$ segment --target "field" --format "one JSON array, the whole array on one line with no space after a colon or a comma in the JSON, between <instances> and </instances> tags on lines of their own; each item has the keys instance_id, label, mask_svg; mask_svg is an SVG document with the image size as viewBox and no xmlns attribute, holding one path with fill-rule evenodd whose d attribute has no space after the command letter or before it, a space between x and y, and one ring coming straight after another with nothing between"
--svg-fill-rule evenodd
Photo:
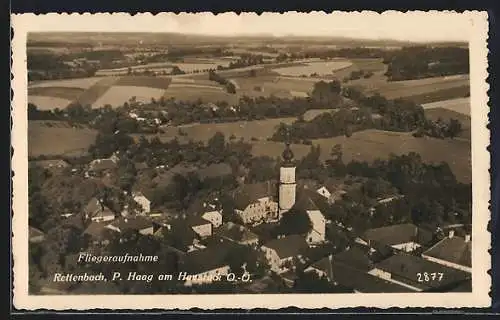
<instances>
[{"instance_id":1,"label":"field","mask_svg":"<svg viewBox=\"0 0 500 320\"><path fill-rule=\"evenodd\" d=\"M424 109L428 109L441 108L447 109L466 115L470 115L471 111L470 97L466 98L460 98L440 101L424 104L422 105Z\"/></svg>"},{"instance_id":2,"label":"field","mask_svg":"<svg viewBox=\"0 0 500 320\"><path fill-rule=\"evenodd\" d=\"M142 76L123 76L117 80L114 84L116 86L128 86L147 87L166 90L169 86L171 82L171 79L166 77Z\"/></svg>"},{"instance_id":3,"label":"field","mask_svg":"<svg viewBox=\"0 0 500 320\"><path fill-rule=\"evenodd\" d=\"M62 87L73 88L88 89L101 80L103 79L99 77L91 77L87 78L70 79L58 80L52 80L33 82L29 84L29 88L40 87Z\"/></svg>"},{"instance_id":4,"label":"field","mask_svg":"<svg viewBox=\"0 0 500 320\"><path fill-rule=\"evenodd\" d=\"M459 135L459 137L464 139L471 140L471 116L445 108L438 107L436 108L425 109L425 113L426 117L431 120L436 121L440 118L445 121L452 118L457 120L461 122L462 127L462 131Z\"/></svg>"},{"instance_id":5,"label":"field","mask_svg":"<svg viewBox=\"0 0 500 320\"><path fill-rule=\"evenodd\" d=\"M238 69L217 71L221 75L235 84L237 94L228 94L223 87L208 79L208 72L169 76L133 76L99 77L41 82L30 84L29 93L30 101L45 109L64 108L71 102L78 102L83 105L91 105L96 108L108 104L118 107L135 95L138 101L148 102L153 98L165 97L186 101L194 101L200 99L206 102L218 102L224 100L230 104L236 104L242 96L256 97L273 95L280 98L309 97L315 82L322 81L330 81L335 78L342 80L354 71L364 70L374 72L372 77L349 81L343 86L358 86L368 94L378 92L389 99L404 98L423 104L431 102L467 97L469 93L469 75L463 75L394 82L388 82L384 74L386 67L380 59L353 59L348 61L343 59L324 61L309 59L301 61L250 66ZM187 58L185 62L175 64L188 70L213 68L222 62L227 62L232 59L212 58ZM325 75L316 77L296 77L303 72L298 70L308 70L307 73L319 73ZM147 65L153 67L165 67L165 62ZM256 71L252 75L251 70Z\"/></svg>"},{"instance_id":6,"label":"field","mask_svg":"<svg viewBox=\"0 0 500 320\"><path fill-rule=\"evenodd\" d=\"M344 69L349 67L353 64L349 61L343 60L345 61L337 61L317 62L313 62L307 63L302 66L296 66L281 68L272 69L281 75L286 76L293 76L298 77L302 75L309 75L314 73L320 75L329 75L333 73L338 70Z\"/></svg>"},{"instance_id":7,"label":"field","mask_svg":"<svg viewBox=\"0 0 500 320\"><path fill-rule=\"evenodd\" d=\"M134 96L137 102L147 103L151 102L152 97L157 100L164 95L165 90L151 87L137 86L121 86L115 85L110 88L100 97L92 104L97 107L101 107L109 104L114 107L118 107L129 101Z\"/></svg>"},{"instance_id":8,"label":"field","mask_svg":"<svg viewBox=\"0 0 500 320\"><path fill-rule=\"evenodd\" d=\"M465 140L438 139L425 137L426 138L416 138L408 133L402 133L388 132L376 130L368 130L357 132L348 138L344 136L325 139L312 140L314 145L319 145L321 149L321 159L324 160L328 159L331 148L336 144L342 145L344 163L353 160L371 162L378 158L385 159L392 153L397 155L406 154L410 152L416 152L420 154L425 162L439 163L443 161L448 163L456 177L461 181L466 183L471 182L471 177L470 142ZM265 155L273 157L279 157L283 150L283 144L278 142L264 141L254 141L252 151L254 155L258 156ZM294 153L296 158L301 158L307 154L310 150L310 146L304 145L292 145L291 148Z\"/></svg>"},{"instance_id":9,"label":"field","mask_svg":"<svg viewBox=\"0 0 500 320\"><path fill-rule=\"evenodd\" d=\"M64 122L54 121L29 121L28 126L28 154L30 157L42 155L54 155L77 156L85 154L90 146L94 143L97 133L95 130L83 128L73 128L68 124Z\"/></svg>"},{"instance_id":10,"label":"field","mask_svg":"<svg viewBox=\"0 0 500 320\"><path fill-rule=\"evenodd\" d=\"M72 101L78 98L82 93L86 90L81 88L67 87L33 87L28 89L28 96L42 96L49 97L60 98Z\"/></svg>"},{"instance_id":11,"label":"field","mask_svg":"<svg viewBox=\"0 0 500 320\"><path fill-rule=\"evenodd\" d=\"M66 108L72 101L67 99L59 98L55 97L41 96L31 95L29 96L28 97L28 103L30 103L36 105L39 110L52 110L57 108L62 109Z\"/></svg>"},{"instance_id":12,"label":"field","mask_svg":"<svg viewBox=\"0 0 500 320\"><path fill-rule=\"evenodd\" d=\"M403 81L388 82L375 90L389 99L404 98L418 98L418 103L430 102L454 98L455 97L463 97L469 95L469 79L467 75L462 77L440 77L424 79ZM427 99L433 101L425 101L425 97L430 97Z\"/></svg>"}]
</instances>

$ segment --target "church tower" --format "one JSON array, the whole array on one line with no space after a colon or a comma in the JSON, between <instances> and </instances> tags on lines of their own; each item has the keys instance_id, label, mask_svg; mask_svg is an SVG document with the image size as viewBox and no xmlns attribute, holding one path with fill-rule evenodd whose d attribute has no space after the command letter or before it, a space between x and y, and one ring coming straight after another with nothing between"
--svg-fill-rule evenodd
<instances>
[{"instance_id":1,"label":"church tower","mask_svg":"<svg viewBox=\"0 0 500 320\"><path fill-rule=\"evenodd\" d=\"M292 151L290 148L290 143L287 141L285 149L282 155L284 161L280 169L279 199L279 218L281 219L283 213L291 209L295 203L296 199L296 188L295 171L294 156Z\"/></svg>"}]
</instances>

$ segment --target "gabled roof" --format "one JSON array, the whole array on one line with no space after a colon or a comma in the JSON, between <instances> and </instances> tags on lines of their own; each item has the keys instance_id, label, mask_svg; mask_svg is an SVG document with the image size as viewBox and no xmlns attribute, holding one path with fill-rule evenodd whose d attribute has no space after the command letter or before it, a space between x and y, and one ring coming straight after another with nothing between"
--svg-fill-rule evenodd
<instances>
[{"instance_id":1,"label":"gabled roof","mask_svg":"<svg viewBox=\"0 0 500 320\"><path fill-rule=\"evenodd\" d=\"M82 215L83 214L78 213L77 214L73 214L73 215L65 219L63 222L66 226L68 226L76 228L82 230L85 228L84 219Z\"/></svg>"},{"instance_id":2,"label":"gabled roof","mask_svg":"<svg viewBox=\"0 0 500 320\"><path fill-rule=\"evenodd\" d=\"M371 229L367 230L362 237L365 240L369 241L373 241L377 243L391 246L403 243L412 242L410 241L416 242L417 238L418 230L418 226L411 224L398 224L379 228Z\"/></svg>"},{"instance_id":3,"label":"gabled roof","mask_svg":"<svg viewBox=\"0 0 500 320\"><path fill-rule=\"evenodd\" d=\"M140 216L137 216L133 217L121 217L110 223L109 225L113 226L117 228L122 232L129 230L138 231L147 228L152 227L152 221L151 221Z\"/></svg>"},{"instance_id":4,"label":"gabled roof","mask_svg":"<svg viewBox=\"0 0 500 320\"><path fill-rule=\"evenodd\" d=\"M91 222L87 227L83 233L84 235L88 235L95 239L100 240L109 239L111 238L113 233L110 229L106 228L107 223L99 222Z\"/></svg>"},{"instance_id":5,"label":"gabled roof","mask_svg":"<svg viewBox=\"0 0 500 320\"><path fill-rule=\"evenodd\" d=\"M411 289L388 281L369 274L363 271L352 268L347 265L333 263L333 271L334 281L341 285L363 293L393 293L414 292Z\"/></svg>"},{"instance_id":6,"label":"gabled roof","mask_svg":"<svg viewBox=\"0 0 500 320\"><path fill-rule=\"evenodd\" d=\"M219 236L228 238L236 242L243 243L249 241L253 241L258 240L258 236L243 226L236 224L232 222L227 222L221 226L221 228L217 231Z\"/></svg>"},{"instance_id":7,"label":"gabled roof","mask_svg":"<svg viewBox=\"0 0 500 320\"><path fill-rule=\"evenodd\" d=\"M320 270L326 273L327 277L332 280L333 278L333 273L332 260L330 256L326 256L310 265L310 267Z\"/></svg>"},{"instance_id":8,"label":"gabled roof","mask_svg":"<svg viewBox=\"0 0 500 320\"><path fill-rule=\"evenodd\" d=\"M426 260L420 257L404 254L398 254L382 261L376 265L376 268L383 270L392 274L393 277L397 277L398 280L403 281L416 287L424 289L445 286L467 279L471 276L468 273ZM417 275L419 273L423 274L425 272L429 274L435 273L438 275L443 274L442 279L436 278L424 283L418 282Z\"/></svg>"},{"instance_id":9,"label":"gabled roof","mask_svg":"<svg viewBox=\"0 0 500 320\"><path fill-rule=\"evenodd\" d=\"M188 226L192 227L204 225L211 224L211 222L197 215L191 215L186 218L186 222Z\"/></svg>"},{"instance_id":10,"label":"gabled roof","mask_svg":"<svg viewBox=\"0 0 500 320\"><path fill-rule=\"evenodd\" d=\"M340 264L348 266L356 269L362 271L366 272L372 269L372 262L369 256L369 249L358 245L352 245L349 249L334 255L333 258L333 264Z\"/></svg>"},{"instance_id":11,"label":"gabled roof","mask_svg":"<svg viewBox=\"0 0 500 320\"><path fill-rule=\"evenodd\" d=\"M40 230L36 228L30 226L29 229L29 237L30 239L36 237L43 237L45 234Z\"/></svg>"},{"instance_id":12,"label":"gabled roof","mask_svg":"<svg viewBox=\"0 0 500 320\"><path fill-rule=\"evenodd\" d=\"M270 241L263 246L275 250L278 255L281 259L296 256L300 254L309 247L306 241L302 235L290 235L279 239L275 239Z\"/></svg>"},{"instance_id":13,"label":"gabled roof","mask_svg":"<svg viewBox=\"0 0 500 320\"><path fill-rule=\"evenodd\" d=\"M330 207L327 199L312 189L307 188L303 188L297 192L298 194L298 198L296 203L296 207L307 211L318 210L324 213L328 211Z\"/></svg>"},{"instance_id":14,"label":"gabled roof","mask_svg":"<svg viewBox=\"0 0 500 320\"><path fill-rule=\"evenodd\" d=\"M274 197L276 194L276 187L275 183L268 182L257 183L251 184L247 184L235 191L234 198L235 205L237 209L244 210L248 205L257 201L258 199L266 197Z\"/></svg>"},{"instance_id":15,"label":"gabled roof","mask_svg":"<svg viewBox=\"0 0 500 320\"><path fill-rule=\"evenodd\" d=\"M451 238L447 237L443 239L435 245L428 250L424 252L424 255L430 256L439 259L447 261L464 266L472 267L471 255L472 245L471 241L466 242L464 238L456 236Z\"/></svg>"},{"instance_id":16,"label":"gabled roof","mask_svg":"<svg viewBox=\"0 0 500 320\"><path fill-rule=\"evenodd\" d=\"M209 247L205 249L198 250L192 251L188 253L184 256L182 271L185 271L189 273L196 274L211 270L222 267L228 265L228 259L230 251L233 246L228 243L221 243L216 247Z\"/></svg>"},{"instance_id":17,"label":"gabled roof","mask_svg":"<svg viewBox=\"0 0 500 320\"><path fill-rule=\"evenodd\" d=\"M93 214L101 210L103 210L103 206L102 204L97 198L93 197L84 208L84 212L87 214Z\"/></svg>"},{"instance_id":18,"label":"gabled roof","mask_svg":"<svg viewBox=\"0 0 500 320\"><path fill-rule=\"evenodd\" d=\"M105 217L115 216L115 213L111 211L108 207L104 206L103 205L103 209L99 211L91 217L93 218L97 218L100 217L104 218Z\"/></svg>"}]
</instances>

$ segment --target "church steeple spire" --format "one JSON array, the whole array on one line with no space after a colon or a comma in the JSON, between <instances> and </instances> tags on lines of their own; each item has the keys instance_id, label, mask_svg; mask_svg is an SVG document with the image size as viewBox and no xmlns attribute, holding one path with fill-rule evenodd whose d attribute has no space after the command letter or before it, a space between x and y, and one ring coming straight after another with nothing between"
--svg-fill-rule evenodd
<instances>
[{"instance_id":1,"label":"church steeple spire","mask_svg":"<svg viewBox=\"0 0 500 320\"><path fill-rule=\"evenodd\" d=\"M288 128L285 134L285 149L282 154L282 157L286 165L287 164L291 164L294 158L294 155L291 149L290 148L290 134Z\"/></svg>"}]
</instances>

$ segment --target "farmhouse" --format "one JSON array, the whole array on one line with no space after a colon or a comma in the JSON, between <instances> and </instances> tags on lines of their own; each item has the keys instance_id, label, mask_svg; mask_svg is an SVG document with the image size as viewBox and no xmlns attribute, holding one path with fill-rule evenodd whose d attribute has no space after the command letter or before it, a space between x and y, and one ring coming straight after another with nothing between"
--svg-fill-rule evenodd
<instances>
[{"instance_id":1,"label":"farmhouse","mask_svg":"<svg viewBox=\"0 0 500 320\"><path fill-rule=\"evenodd\" d=\"M189 252L181 259L179 270L178 280L184 281L184 285L187 286L197 285L209 283L220 280L222 280L217 278L228 274L230 268L227 262L230 247L226 245L222 244L216 247L203 249Z\"/></svg>"},{"instance_id":2,"label":"farmhouse","mask_svg":"<svg viewBox=\"0 0 500 320\"><path fill-rule=\"evenodd\" d=\"M306 237L307 241L310 245L317 244L321 243L325 241L326 225L326 220L319 207L316 202L321 202L322 199L315 199L321 201L314 201L313 198L314 194L307 189L305 189L299 194L299 198L295 206L297 209L304 210L307 214L312 225L312 227Z\"/></svg>"},{"instance_id":3,"label":"farmhouse","mask_svg":"<svg viewBox=\"0 0 500 320\"><path fill-rule=\"evenodd\" d=\"M213 228L217 228L221 226L223 221L222 211L212 204L209 204L205 206L205 208L204 212L201 217L206 220L212 223Z\"/></svg>"},{"instance_id":4,"label":"farmhouse","mask_svg":"<svg viewBox=\"0 0 500 320\"><path fill-rule=\"evenodd\" d=\"M212 223L209 221L199 216L196 216L192 215L194 216L189 216L186 220L187 225L201 238L206 238L212 235Z\"/></svg>"},{"instance_id":5,"label":"farmhouse","mask_svg":"<svg viewBox=\"0 0 500 320\"><path fill-rule=\"evenodd\" d=\"M93 161L89 164L89 168L87 172L87 176L101 176L107 174L108 174L112 171L117 168L117 166L116 162L111 159L97 159Z\"/></svg>"},{"instance_id":6,"label":"farmhouse","mask_svg":"<svg viewBox=\"0 0 500 320\"><path fill-rule=\"evenodd\" d=\"M38 243L43 242L45 238L45 234L40 230L36 228L30 226L29 229L29 242L32 243Z\"/></svg>"},{"instance_id":7,"label":"farmhouse","mask_svg":"<svg viewBox=\"0 0 500 320\"><path fill-rule=\"evenodd\" d=\"M221 238L237 243L241 245L255 246L258 244L259 238L257 235L241 225L236 224L232 222L226 222L217 233Z\"/></svg>"},{"instance_id":8,"label":"farmhouse","mask_svg":"<svg viewBox=\"0 0 500 320\"><path fill-rule=\"evenodd\" d=\"M106 227L108 223L102 222L91 222L84 231L83 234L84 238L96 245L108 245L114 236L113 234L114 232Z\"/></svg>"},{"instance_id":9,"label":"farmhouse","mask_svg":"<svg viewBox=\"0 0 500 320\"><path fill-rule=\"evenodd\" d=\"M132 196L133 196L134 201L139 204L139 205L142 209L141 212L142 214L146 214L150 212L151 210L150 205L151 207L151 201L141 192L133 192Z\"/></svg>"},{"instance_id":10,"label":"farmhouse","mask_svg":"<svg viewBox=\"0 0 500 320\"><path fill-rule=\"evenodd\" d=\"M291 235L281 238L272 240L262 246L261 249L263 251L272 271L279 273L283 273L294 267L293 262L294 258L301 259L305 250L310 248L302 235Z\"/></svg>"},{"instance_id":11,"label":"farmhouse","mask_svg":"<svg viewBox=\"0 0 500 320\"><path fill-rule=\"evenodd\" d=\"M234 196L235 206L235 212L244 224L258 224L268 220L272 220L277 218L278 208L278 203L274 201L273 192L274 189L270 182L265 183L248 184L239 189Z\"/></svg>"},{"instance_id":12,"label":"farmhouse","mask_svg":"<svg viewBox=\"0 0 500 320\"><path fill-rule=\"evenodd\" d=\"M470 278L470 274L466 272L447 267L437 263L432 262L416 256L405 254L397 254L376 264L374 268L367 273L380 278L400 285L415 291L422 291L444 287L461 282Z\"/></svg>"},{"instance_id":13,"label":"farmhouse","mask_svg":"<svg viewBox=\"0 0 500 320\"><path fill-rule=\"evenodd\" d=\"M143 235L153 235L153 222L140 216L135 217L128 218L122 217L107 225L106 228L122 234L126 232L136 232Z\"/></svg>"},{"instance_id":14,"label":"farmhouse","mask_svg":"<svg viewBox=\"0 0 500 320\"><path fill-rule=\"evenodd\" d=\"M465 238L461 237L455 236L453 230L451 230L448 236L440 241L428 250L423 253L422 257L427 260L449 267L470 273L472 273L472 261L471 256L472 244L470 235L466 235Z\"/></svg>"},{"instance_id":15,"label":"farmhouse","mask_svg":"<svg viewBox=\"0 0 500 320\"><path fill-rule=\"evenodd\" d=\"M90 220L96 222L110 221L115 219L115 214L107 207L103 205L102 201L94 197L88 203L84 209L84 215L86 220Z\"/></svg>"},{"instance_id":16,"label":"farmhouse","mask_svg":"<svg viewBox=\"0 0 500 320\"><path fill-rule=\"evenodd\" d=\"M304 272L315 272L320 278L325 277L330 281L333 282L333 272L332 259L332 255L329 255L325 257L311 264L311 265L304 269Z\"/></svg>"},{"instance_id":17,"label":"farmhouse","mask_svg":"<svg viewBox=\"0 0 500 320\"><path fill-rule=\"evenodd\" d=\"M374 250L383 250L384 247L388 247L393 250L405 252L411 252L418 248L428 244L433 238L432 232L427 231L412 224L398 224L400 225L395 225L367 230L360 238L356 239L356 242L368 246Z\"/></svg>"}]
</instances>

